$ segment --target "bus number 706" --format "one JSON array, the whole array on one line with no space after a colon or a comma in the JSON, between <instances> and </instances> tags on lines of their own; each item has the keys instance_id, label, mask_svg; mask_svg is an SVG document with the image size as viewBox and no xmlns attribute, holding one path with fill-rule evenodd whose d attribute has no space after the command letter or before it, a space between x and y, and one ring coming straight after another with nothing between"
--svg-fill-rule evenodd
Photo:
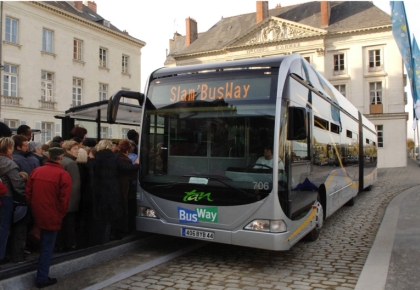
<instances>
[{"instance_id":1,"label":"bus number 706","mask_svg":"<svg viewBox=\"0 0 420 290\"><path fill-rule=\"evenodd\" d=\"M264 189L265 190L269 190L269 183L267 182L253 182L254 184L254 189L258 189L260 190Z\"/></svg>"}]
</instances>

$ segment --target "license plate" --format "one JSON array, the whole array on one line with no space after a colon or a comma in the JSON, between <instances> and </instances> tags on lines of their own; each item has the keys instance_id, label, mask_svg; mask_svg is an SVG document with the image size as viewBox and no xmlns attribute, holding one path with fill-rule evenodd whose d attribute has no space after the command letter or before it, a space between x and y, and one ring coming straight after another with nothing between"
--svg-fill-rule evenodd
<instances>
[{"instance_id":1,"label":"license plate","mask_svg":"<svg viewBox=\"0 0 420 290\"><path fill-rule=\"evenodd\" d=\"M212 232L203 231L195 230L190 229L182 228L181 233L182 231L182 236L194 238L204 239L213 240L214 238L214 233Z\"/></svg>"}]
</instances>

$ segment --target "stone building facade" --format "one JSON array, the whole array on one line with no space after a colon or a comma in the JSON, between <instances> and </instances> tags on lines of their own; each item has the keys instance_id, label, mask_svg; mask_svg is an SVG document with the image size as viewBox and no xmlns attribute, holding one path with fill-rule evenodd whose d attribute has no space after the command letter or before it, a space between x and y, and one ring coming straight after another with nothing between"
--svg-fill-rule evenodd
<instances>
[{"instance_id":1,"label":"stone building facade","mask_svg":"<svg viewBox=\"0 0 420 290\"><path fill-rule=\"evenodd\" d=\"M406 83L401 56L392 34L390 16L369 1L319 2L310 2L284 7L278 5L273 9L268 9L268 1L257 1L256 12L223 18L206 32L198 33L196 20L190 18L186 19L187 28L185 37L175 32L173 39L169 40L169 52L165 62L165 66L174 66L251 58L256 58L299 53L320 72L360 111L376 125L378 133L378 167L399 167L406 166L407 114L405 110L406 98L404 91Z\"/></svg>"},{"instance_id":2,"label":"stone building facade","mask_svg":"<svg viewBox=\"0 0 420 290\"><path fill-rule=\"evenodd\" d=\"M97 13L97 4L89 0L84 4L80 1L56 1L46 2L4 1L2 8L2 24L1 63L4 68L1 72L1 102L0 117L11 127L17 127L23 123L35 129L41 129L41 135L35 137L41 142L45 142L57 135L61 135L61 121L53 116L59 115L73 106L81 105L107 99L118 90L125 89L140 91L141 49L146 43L113 26L110 20L104 18ZM113 129L105 124L101 130L102 137L112 138L121 138L129 128L117 127ZM82 124L88 128L88 137L96 137L96 131L87 124Z\"/></svg>"}]
</instances>

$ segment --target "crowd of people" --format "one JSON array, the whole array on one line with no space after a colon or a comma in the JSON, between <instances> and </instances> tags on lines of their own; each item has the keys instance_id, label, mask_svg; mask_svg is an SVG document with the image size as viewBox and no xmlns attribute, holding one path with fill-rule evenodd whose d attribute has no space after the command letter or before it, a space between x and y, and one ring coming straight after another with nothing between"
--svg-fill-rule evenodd
<instances>
[{"instance_id":1,"label":"crowd of people","mask_svg":"<svg viewBox=\"0 0 420 290\"><path fill-rule=\"evenodd\" d=\"M86 139L87 132L85 128L77 126L71 130L69 141L57 136L45 144L33 141L31 128L25 125L19 127L16 135L12 136L12 132L6 124L0 123L0 265L8 263L23 263L27 261L27 255L34 251L39 251L38 270L36 280L37 287L42 288L55 284L57 280L48 276L51 259L53 252L64 252L106 243L113 239L120 239L135 228L136 196L136 178L139 167L139 161L137 155L138 133L131 129L127 135L130 140L121 140L117 145L109 140L102 140L97 144L90 139Z\"/></svg>"}]
</instances>

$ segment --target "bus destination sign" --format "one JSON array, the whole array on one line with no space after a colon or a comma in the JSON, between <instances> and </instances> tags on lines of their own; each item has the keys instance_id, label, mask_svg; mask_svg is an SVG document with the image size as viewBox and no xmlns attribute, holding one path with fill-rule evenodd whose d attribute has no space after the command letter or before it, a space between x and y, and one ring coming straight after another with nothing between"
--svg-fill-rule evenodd
<instances>
[{"instance_id":1,"label":"bus destination sign","mask_svg":"<svg viewBox=\"0 0 420 290\"><path fill-rule=\"evenodd\" d=\"M226 80L205 81L171 84L161 84L155 83L153 89L151 100L156 105L181 102L210 101L225 99L225 101L246 100L267 99L270 97L271 83L271 77L267 77L263 78L254 78Z\"/></svg>"}]
</instances>

